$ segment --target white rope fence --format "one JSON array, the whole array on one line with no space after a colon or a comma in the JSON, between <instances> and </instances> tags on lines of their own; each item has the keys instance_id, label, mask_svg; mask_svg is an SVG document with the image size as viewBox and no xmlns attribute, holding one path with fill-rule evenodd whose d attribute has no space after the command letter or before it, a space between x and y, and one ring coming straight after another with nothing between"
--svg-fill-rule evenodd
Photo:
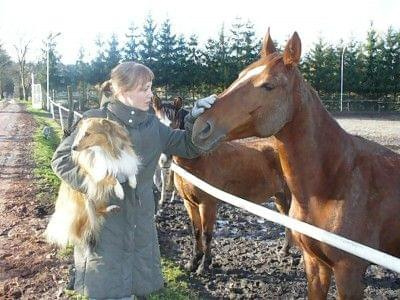
<instances>
[{"instance_id":1,"label":"white rope fence","mask_svg":"<svg viewBox=\"0 0 400 300\"><path fill-rule=\"evenodd\" d=\"M171 169L185 179L210 195L232 205L243 209L253 214L284 226L298 232L347 252L396 272L400 273L400 259L393 256L353 241L319 228L271 210L220 190L199 179L172 162Z\"/></svg>"},{"instance_id":2,"label":"white rope fence","mask_svg":"<svg viewBox=\"0 0 400 300\"><path fill-rule=\"evenodd\" d=\"M388 254L332 233L309 224L300 221L248 201L220 190L201 180L172 162L171 169L179 175L209 194L219 199L236 207L241 208L253 214L284 226L298 232L347 252L381 266L394 271L400 273L400 259ZM70 110L50 100L50 107L53 119L55 119L54 107L58 107L61 126L64 131L62 111L68 112ZM81 118L82 114L74 111L74 118Z\"/></svg>"}]
</instances>

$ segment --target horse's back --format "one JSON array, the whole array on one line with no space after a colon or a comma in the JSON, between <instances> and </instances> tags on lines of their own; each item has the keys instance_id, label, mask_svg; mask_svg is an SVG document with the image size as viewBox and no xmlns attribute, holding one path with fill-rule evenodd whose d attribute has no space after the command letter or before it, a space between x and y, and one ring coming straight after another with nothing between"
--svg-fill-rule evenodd
<instances>
[{"instance_id":1,"label":"horse's back","mask_svg":"<svg viewBox=\"0 0 400 300\"><path fill-rule=\"evenodd\" d=\"M270 197L274 195L278 192L283 192L283 180L279 166L277 155L274 149L258 140L240 141L224 142L212 152L208 154L192 160L177 158L178 164L186 168L207 182L214 186L237 196L246 198L251 201L259 203L264 202ZM186 186L186 193L188 189L195 191L195 187ZM184 181L180 180L180 185L184 184Z\"/></svg>"},{"instance_id":2,"label":"horse's back","mask_svg":"<svg viewBox=\"0 0 400 300\"><path fill-rule=\"evenodd\" d=\"M364 238L377 240L370 246L375 246L393 255L400 256L400 165L400 155L377 143L355 136L354 140L355 157L352 172L349 177L350 183L350 191L355 191L354 186L360 191L357 194L350 192L348 196L349 206L358 208L359 217L360 222L359 226L365 228L366 224L369 229L360 231L366 233Z\"/></svg>"}]
</instances>

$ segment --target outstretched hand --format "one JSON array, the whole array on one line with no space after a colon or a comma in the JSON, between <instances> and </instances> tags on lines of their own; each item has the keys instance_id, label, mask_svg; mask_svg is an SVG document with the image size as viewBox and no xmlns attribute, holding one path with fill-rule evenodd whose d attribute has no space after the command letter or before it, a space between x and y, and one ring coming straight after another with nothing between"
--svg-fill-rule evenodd
<instances>
[{"instance_id":1,"label":"outstretched hand","mask_svg":"<svg viewBox=\"0 0 400 300\"><path fill-rule=\"evenodd\" d=\"M207 109L211 107L217 98L218 97L214 94L204 98L200 99L196 101L193 108L192 109L191 114L193 118L197 118L200 115Z\"/></svg>"}]
</instances>

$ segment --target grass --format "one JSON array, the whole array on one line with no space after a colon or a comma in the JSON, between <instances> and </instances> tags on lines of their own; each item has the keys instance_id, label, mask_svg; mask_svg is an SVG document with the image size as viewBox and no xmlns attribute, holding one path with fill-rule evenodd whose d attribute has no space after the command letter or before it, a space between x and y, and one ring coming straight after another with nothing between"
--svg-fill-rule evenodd
<instances>
[{"instance_id":1,"label":"grass","mask_svg":"<svg viewBox=\"0 0 400 300\"><path fill-rule=\"evenodd\" d=\"M33 138L34 139L33 156L35 163L35 167L34 172L36 184L40 192L36 195L37 199L51 201L55 200L60 182L60 180L53 172L50 165L51 159L54 152L61 140L62 134L61 127L55 121L50 118L48 113L42 110L33 109L31 104L27 104L27 110L35 119L38 125ZM189 288L189 278L186 272L179 268L173 261L163 258L162 261L162 270L166 283L166 287L160 291L150 295L150 299L154 300L163 299L168 300L199 299L196 293ZM73 247L69 247L59 251L58 255L60 259L64 259L73 255ZM65 290L65 294L71 299L78 300L89 299L73 291ZM51 127L55 133L51 138L46 139L43 134L43 128L47 126Z\"/></svg>"},{"instance_id":2,"label":"grass","mask_svg":"<svg viewBox=\"0 0 400 300\"><path fill-rule=\"evenodd\" d=\"M60 126L53 120L49 118L47 113L45 111L37 109L33 109L31 105L27 104L27 111L32 114L36 121L38 126L33 137L34 144L33 151L33 158L35 162L34 174L35 180L35 184L37 185L38 189L37 199L44 200L54 201L57 193L57 190L60 184L60 180L53 172L50 164L52 156L61 139L62 133ZM52 128L54 134L51 135L47 140L43 134L43 129L45 126Z\"/></svg>"},{"instance_id":3,"label":"grass","mask_svg":"<svg viewBox=\"0 0 400 300\"><path fill-rule=\"evenodd\" d=\"M163 299L170 300L199 299L197 293L189 288L189 283L188 285L189 278L187 272L183 270L172 261L166 258L162 258L162 266L164 278L166 282L166 288L165 288L159 292L150 295L150 299L153 300Z\"/></svg>"}]
</instances>

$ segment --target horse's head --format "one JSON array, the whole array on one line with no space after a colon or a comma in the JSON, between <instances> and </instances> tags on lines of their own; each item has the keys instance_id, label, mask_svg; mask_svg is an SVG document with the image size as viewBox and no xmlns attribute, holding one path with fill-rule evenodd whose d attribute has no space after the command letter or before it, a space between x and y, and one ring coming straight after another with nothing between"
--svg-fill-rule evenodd
<instances>
[{"instance_id":1,"label":"horse's head","mask_svg":"<svg viewBox=\"0 0 400 300\"><path fill-rule=\"evenodd\" d=\"M293 90L296 80L298 71L296 66L299 62L301 51L301 41L296 31L288 42L282 56L277 52L268 30L263 43L260 59L247 67L240 73L236 81L220 95L212 107L204 112L195 122L193 130L193 139L196 145L205 150L211 149L222 140L229 140L254 136L265 137L273 135L279 131L291 118L294 110L293 105L295 96Z\"/></svg>"},{"instance_id":2,"label":"horse's head","mask_svg":"<svg viewBox=\"0 0 400 300\"><path fill-rule=\"evenodd\" d=\"M153 108L156 115L162 123L174 129L184 129L184 119L188 111L183 108L183 99L180 97L175 97L173 103L163 103L159 97L154 96L152 100Z\"/></svg>"}]
</instances>

